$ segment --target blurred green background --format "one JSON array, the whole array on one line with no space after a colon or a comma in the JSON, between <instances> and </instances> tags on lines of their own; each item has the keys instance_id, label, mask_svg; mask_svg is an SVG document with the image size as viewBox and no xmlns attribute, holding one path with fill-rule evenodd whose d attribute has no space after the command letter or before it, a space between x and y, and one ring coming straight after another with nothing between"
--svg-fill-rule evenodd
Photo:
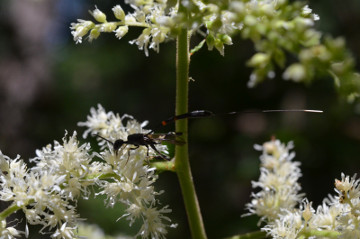
<instances>
[{"instance_id":1,"label":"blurred green background","mask_svg":"<svg viewBox=\"0 0 360 239\"><path fill-rule=\"evenodd\" d=\"M253 149L253 144L261 144L273 135L285 142L293 140L295 144L296 160L301 162L303 175L300 182L309 200L317 206L328 193L333 194L333 181L343 172L349 176L360 171L360 116L360 105L346 103L337 96L331 78L321 78L307 86L290 82L282 81L280 69L275 79L267 81L253 89L247 89L247 83L251 70L244 65L254 52L251 42L233 38L234 45L226 47L224 58L215 51L209 52L205 47L191 58L190 76L195 80L190 82L190 110L207 109L217 113L255 109L285 109L304 108L325 110L324 114L287 113L247 114L190 120L190 154L193 174L206 228L209 238L219 238L256 230L257 217L241 218L246 203L250 201L251 180L257 180L259 173L259 153ZM85 121L90 109L100 103L108 110L122 114L130 114L140 121L149 120L151 128L174 113L175 91L175 42L160 45L160 54L150 51L149 57L127 42L139 36L139 29L133 29L120 41L112 34L103 34L91 44L86 41L77 45L73 42L69 27L77 19L91 19L87 11L95 6L109 14L112 7L122 1L52 0L1 0L0 7L0 148L3 153L13 158L18 154L27 159L35 156L35 150L63 137L65 130L83 132L82 128L77 127L77 122ZM326 34L345 37L349 48L357 60L357 69L360 70L360 2L356 0L310 0L308 5L321 17L316 27ZM178 228L170 230L168 238L189 238L189 232L179 186L175 173L162 173L156 185L158 191L165 190L160 199L163 205L169 205L173 209L172 220L179 224ZM80 215L92 223L97 223L109 234L121 233L134 235L136 225L129 229L125 220L115 221L121 214L122 206L112 209L103 207L103 199L84 201L80 202ZM165 128L158 127L154 130L166 132L173 130L173 124ZM200 40L193 37L193 47ZM31 238L39 238L33 234Z\"/></svg>"}]
</instances>

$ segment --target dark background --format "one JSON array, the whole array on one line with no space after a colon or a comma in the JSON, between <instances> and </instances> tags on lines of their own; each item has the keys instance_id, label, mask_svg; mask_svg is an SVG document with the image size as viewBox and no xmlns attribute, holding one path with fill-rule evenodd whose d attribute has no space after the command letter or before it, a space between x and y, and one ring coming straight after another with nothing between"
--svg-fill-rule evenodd
<instances>
[{"instance_id":1,"label":"dark background","mask_svg":"<svg viewBox=\"0 0 360 239\"><path fill-rule=\"evenodd\" d=\"M307 197L317 206L328 193L334 194L333 187L334 178L340 178L341 171L350 176L359 171L360 137L360 105L347 103L338 96L330 78L320 78L308 86L282 80L280 70L277 78L267 81L253 89L247 89L247 83L251 70L245 66L245 61L254 54L252 43L234 37L234 45L226 47L224 58L215 51L210 52L204 47L191 58L190 75L195 81L190 82L190 110L206 109L219 113L252 109L283 109L304 108L325 110L323 114L296 113L240 114L233 116L220 116L209 119L190 120L190 154L193 174L206 228L209 238L219 238L257 229L257 217L242 218L245 203L250 202L251 180L257 180L259 173L259 153L252 148L254 144L262 144L273 135L284 142L294 141L297 161L301 162L303 175L300 182ZM131 114L140 121L150 120L150 128L173 114L175 98L175 41L160 45L160 54L150 51L149 57L127 42L139 36L139 29L130 29L129 34L119 41L113 34L102 34L97 41L75 45L68 26L77 19L91 19L87 11L96 5L109 14L113 6L123 1L47 0L30 1L18 0L1 0L0 7L0 150L14 159L18 153L25 159L34 157L36 150L55 140L61 141L65 130L83 132L82 128L77 127L77 122L85 121L90 109L100 103L108 110L121 114ZM343 1L337 0L313 0L308 4L321 17L316 27L326 34L345 37L349 48L358 62L357 69L360 61L360 2L356 0ZM156 186L158 191L164 189L165 193L159 198L164 205L169 205L174 210L170 217L179 225L177 229L170 229L168 238L189 238L189 232L179 186L175 174L167 172L161 174ZM129 229L125 220L115 221L122 214L120 206L114 209L106 209L103 205L103 199L80 202L80 214L91 223L97 223L109 234L123 233L133 235L136 230L136 225ZM173 130L173 125L166 128L155 128L156 132ZM194 37L193 47L200 40Z\"/></svg>"}]
</instances>

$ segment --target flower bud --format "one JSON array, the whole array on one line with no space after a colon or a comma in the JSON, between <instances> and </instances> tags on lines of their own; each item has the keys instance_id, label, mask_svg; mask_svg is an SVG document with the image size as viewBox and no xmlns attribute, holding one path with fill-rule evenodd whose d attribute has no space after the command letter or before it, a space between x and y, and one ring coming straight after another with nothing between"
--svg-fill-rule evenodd
<instances>
[{"instance_id":1,"label":"flower bud","mask_svg":"<svg viewBox=\"0 0 360 239\"><path fill-rule=\"evenodd\" d=\"M123 10L120 5L116 5L116 6L112 8L112 12L113 11L115 16L118 20L123 21L125 20L125 14Z\"/></svg>"},{"instance_id":2,"label":"flower bud","mask_svg":"<svg viewBox=\"0 0 360 239\"><path fill-rule=\"evenodd\" d=\"M297 63L294 63L287 68L283 74L283 78L286 80L292 80L296 82L301 82L299 81L305 80L306 76L306 71L305 67L301 64Z\"/></svg>"},{"instance_id":3,"label":"flower bud","mask_svg":"<svg viewBox=\"0 0 360 239\"><path fill-rule=\"evenodd\" d=\"M224 34L220 36L222 42L227 45L231 45L233 44L232 42L232 38L228 35Z\"/></svg>"},{"instance_id":4,"label":"flower bud","mask_svg":"<svg viewBox=\"0 0 360 239\"><path fill-rule=\"evenodd\" d=\"M264 53L255 53L248 62L248 65L254 67L264 67L269 63L270 57L268 54Z\"/></svg>"},{"instance_id":5,"label":"flower bud","mask_svg":"<svg viewBox=\"0 0 360 239\"><path fill-rule=\"evenodd\" d=\"M92 13L90 10L90 14L94 17L96 21L103 23L107 22L106 21L106 16L103 12L96 8Z\"/></svg>"},{"instance_id":6,"label":"flower bud","mask_svg":"<svg viewBox=\"0 0 360 239\"><path fill-rule=\"evenodd\" d=\"M100 35L100 33L98 29L95 28L91 30L89 36L89 42L92 42L92 40L97 39Z\"/></svg>"},{"instance_id":7,"label":"flower bud","mask_svg":"<svg viewBox=\"0 0 360 239\"><path fill-rule=\"evenodd\" d=\"M208 48L208 50L212 50L215 44L215 39L213 35L211 34L210 34L206 37L206 41Z\"/></svg>"},{"instance_id":8,"label":"flower bud","mask_svg":"<svg viewBox=\"0 0 360 239\"><path fill-rule=\"evenodd\" d=\"M215 40L215 44L214 44L216 49L217 49L222 56L224 56L224 45L222 41L220 40L222 39L216 38Z\"/></svg>"},{"instance_id":9,"label":"flower bud","mask_svg":"<svg viewBox=\"0 0 360 239\"><path fill-rule=\"evenodd\" d=\"M313 203L307 203L305 208L302 213L302 216L307 223L312 217L313 215L313 213L311 209L311 204Z\"/></svg>"},{"instance_id":10,"label":"flower bud","mask_svg":"<svg viewBox=\"0 0 360 239\"><path fill-rule=\"evenodd\" d=\"M158 44L164 42L165 38L166 38L166 34L164 32L160 31L159 31L154 34L153 35L153 42L157 43Z\"/></svg>"}]
</instances>

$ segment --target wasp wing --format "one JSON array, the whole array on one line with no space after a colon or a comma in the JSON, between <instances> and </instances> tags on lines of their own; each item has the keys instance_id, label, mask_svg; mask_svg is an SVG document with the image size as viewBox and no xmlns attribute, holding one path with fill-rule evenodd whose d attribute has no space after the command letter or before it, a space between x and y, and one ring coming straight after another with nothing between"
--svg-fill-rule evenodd
<instances>
[{"instance_id":1,"label":"wasp wing","mask_svg":"<svg viewBox=\"0 0 360 239\"><path fill-rule=\"evenodd\" d=\"M156 133L147 135L147 137L156 142L157 143L166 142L177 145L184 145L186 142L180 137L182 134L183 133L174 132L171 132L167 133Z\"/></svg>"}]
</instances>

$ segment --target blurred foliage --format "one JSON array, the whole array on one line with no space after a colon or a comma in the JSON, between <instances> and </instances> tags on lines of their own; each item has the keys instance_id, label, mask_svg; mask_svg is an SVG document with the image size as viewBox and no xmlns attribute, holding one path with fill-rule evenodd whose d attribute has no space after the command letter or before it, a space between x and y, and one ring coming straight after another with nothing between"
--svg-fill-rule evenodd
<instances>
[{"instance_id":1,"label":"blurred foliage","mask_svg":"<svg viewBox=\"0 0 360 239\"><path fill-rule=\"evenodd\" d=\"M220 114L211 119L190 120L190 154L195 184L209 238L218 238L256 229L257 218L240 218L244 211L244 204L250 200L250 182L259 176L259 153L253 150L253 145L262 143L273 135L285 142L291 140L295 143L296 160L302 163L303 177L300 182L309 199L318 204L328 193L332 193L334 178L339 178L341 172L351 175L359 171L360 137L360 106L339 100L330 77L317 80L309 86L283 81L278 78L263 83L251 90L246 87L251 71L245 63L254 53L252 43L234 38L234 45L225 48L225 56L202 49L194 54L191 59L190 74L194 81L190 82L190 110L207 109ZM83 132L76 124L84 120L91 107L101 102L105 109L124 114L130 114L140 121L149 120L149 128L164 132L173 130L173 125L165 128L157 127L160 121L172 115L174 111L175 93L175 42L162 45L159 55L151 51L149 57L127 42L140 34L132 28L121 42L111 35L104 35L95 42L75 45L69 30L70 22L77 18L88 17L87 12L95 4L102 9L110 9L115 4L111 1L99 1L93 2L64 0L50 1L36 1L29 3L35 9L47 10L51 16L48 28L41 29L35 24L25 25L36 33L41 30L46 39L26 41L14 21L15 17L9 15L16 13L24 19L29 8L14 9L13 4L22 0L0 2L0 57L1 84L0 88L1 110L0 121L3 129L0 133L0 150L11 157L19 154L26 159L34 156L36 150L55 140L61 140L65 130ZM360 69L360 32L358 28L360 21L360 2L356 0L343 1L337 0L311 0L308 5L321 16L317 24L319 29L334 36L344 36L350 49L357 60L357 69ZM173 209L172 219L179 224L178 229L170 230L169 238L187 238L189 233L179 187L175 174L168 172L161 174L157 187L166 191L159 199ZM100 224L107 233L112 234L129 230L124 219L116 222L122 208L105 209L101 200L81 203L80 214L90 222ZM287 113L222 115L230 111L242 111L248 109L288 109L293 108L324 109L324 114ZM31 85L32 71L25 72L33 65L27 62L35 55L41 54L45 63L35 67L49 71L44 79ZM19 100L29 89L33 89L32 97ZM18 81L7 77L6 73L19 76ZM39 50L31 51L35 46L30 44L38 44ZM8 92L15 87L14 94ZM193 46L199 43L195 38ZM16 86L10 82L19 82Z\"/></svg>"}]
</instances>

